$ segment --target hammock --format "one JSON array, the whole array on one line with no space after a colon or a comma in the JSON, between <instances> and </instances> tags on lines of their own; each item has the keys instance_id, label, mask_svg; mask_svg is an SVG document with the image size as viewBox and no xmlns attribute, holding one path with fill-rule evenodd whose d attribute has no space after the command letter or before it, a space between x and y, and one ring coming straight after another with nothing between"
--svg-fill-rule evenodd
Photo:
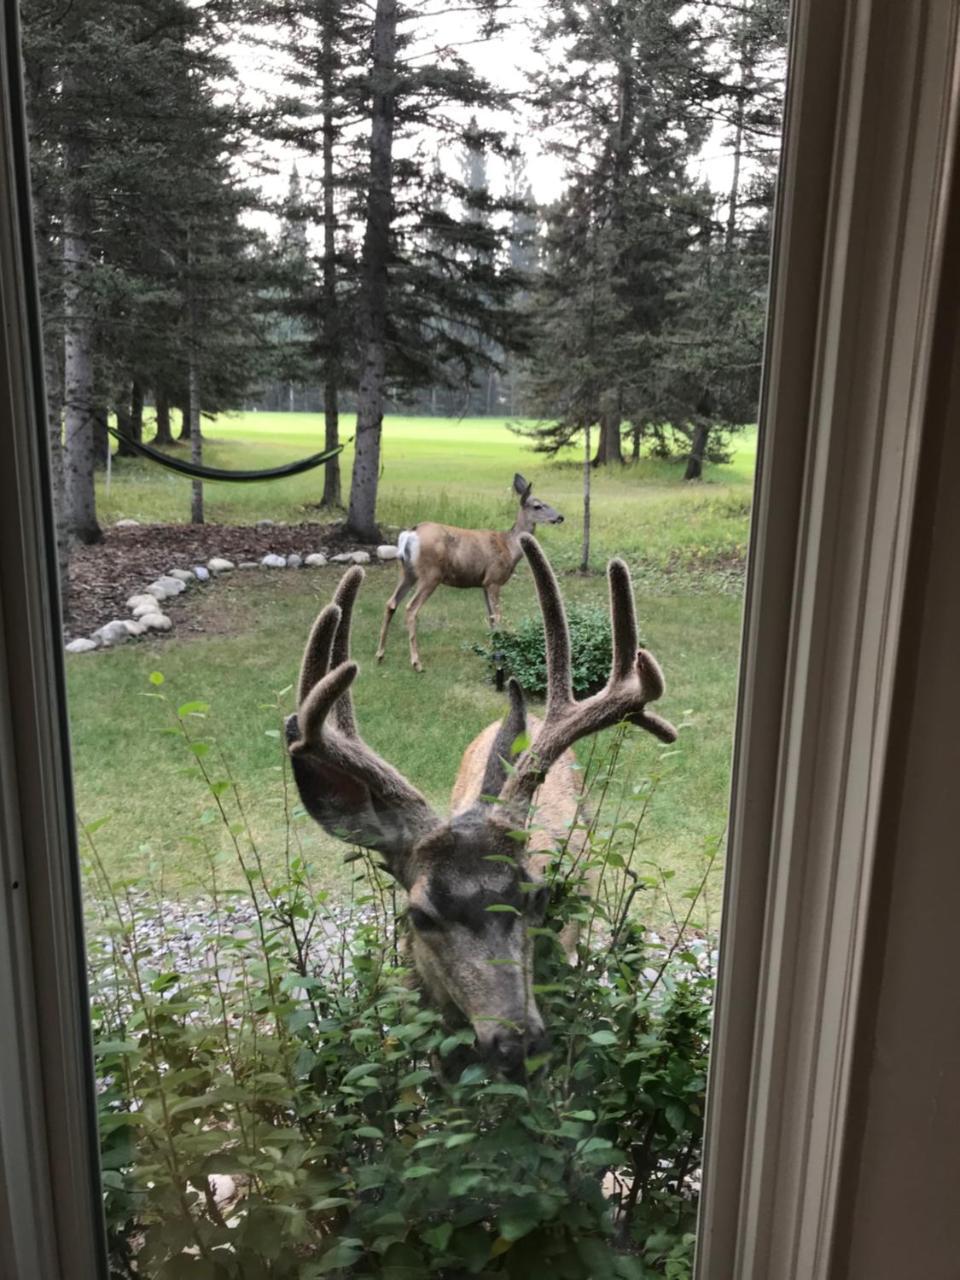
<instances>
[{"instance_id":1,"label":"hammock","mask_svg":"<svg viewBox=\"0 0 960 1280\"><path fill-rule=\"evenodd\" d=\"M312 455L301 460L271 469L252 471L239 471L218 469L194 464L181 459L172 457L120 433L112 427L107 426L108 432L115 438L149 459L177 473L199 480L239 482L265 481L291 477L315 468L339 454L346 445L341 444L337 448Z\"/></svg>"}]
</instances>

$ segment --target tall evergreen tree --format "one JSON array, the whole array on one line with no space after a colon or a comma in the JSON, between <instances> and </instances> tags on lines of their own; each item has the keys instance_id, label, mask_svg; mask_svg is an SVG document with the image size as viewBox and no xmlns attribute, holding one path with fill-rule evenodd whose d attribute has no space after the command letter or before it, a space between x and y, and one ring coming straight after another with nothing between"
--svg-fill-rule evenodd
<instances>
[{"instance_id":1,"label":"tall evergreen tree","mask_svg":"<svg viewBox=\"0 0 960 1280\"><path fill-rule=\"evenodd\" d=\"M376 500L380 466L382 423L390 382L398 394L432 384L457 364L468 378L471 370L491 363L487 342L507 350L522 343L522 332L510 303L517 279L501 259L502 233L495 216L505 204L490 197L470 201L469 216L453 213L454 202L468 202L466 184L442 173L437 178L450 200L439 204L430 181L430 160L413 140L426 124L449 142L464 143L469 126L462 113L503 105L503 98L449 49L438 49L433 60L415 56L411 46L418 14L392 0L376 0L369 89L369 151L365 175L364 230L359 306L359 378L355 453L347 526L354 534L369 539L376 535ZM473 134L476 143L487 149L503 149L501 134L485 129ZM494 25L498 6L495 0L470 5ZM428 259L422 252L428 237L432 246Z\"/></svg>"},{"instance_id":2,"label":"tall evergreen tree","mask_svg":"<svg viewBox=\"0 0 960 1280\"><path fill-rule=\"evenodd\" d=\"M282 96L272 111L271 136L295 146L319 168L309 184L314 195L300 194L301 225L319 227L320 235L307 254L309 268L288 291L289 309L302 319L309 335L305 376L318 375L323 387L326 450L339 445L339 416L343 385L355 368L355 335L351 324L358 278L351 224L356 193L362 182L362 162L355 125L364 108L366 61L371 32L366 7L357 0L266 0L264 12L279 33L268 42L288 63L286 77L294 92ZM339 507L342 493L339 456L325 463L322 506Z\"/></svg>"},{"instance_id":3,"label":"tall evergreen tree","mask_svg":"<svg viewBox=\"0 0 960 1280\"><path fill-rule=\"evenodd\" d=\"M703 196L690 178L690 161L704 141L708 125L700 108L711 90L706 71L706 46L699 13L683 0L622 0L601 7L575 0L562 0L550 8L543 37L553 57L536 84L543 117L560 131L555 147L566 163L568 183L564 196L548 214L544 270L536 306L542 318L529 390L536 409L552 422L538 432L542 448L559 449L589 424L598 425L597 465L622 460L621 431L624 419L642 412L648 393L651 342L668 318L681 264L703 213Z\"/></svg>"}]
</instances>

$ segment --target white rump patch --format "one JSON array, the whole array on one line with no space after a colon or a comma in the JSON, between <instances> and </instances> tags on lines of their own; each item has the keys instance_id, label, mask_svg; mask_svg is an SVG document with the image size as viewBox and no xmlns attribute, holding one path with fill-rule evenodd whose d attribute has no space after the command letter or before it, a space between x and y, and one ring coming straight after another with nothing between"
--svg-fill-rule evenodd
<instances>
[{"instance_id":1,"label":"white rump patch","mask_svg":"<svg viewBox=\"0 0 960 1280\"><path fill-rule=\"evenodd\" d=\"M401 532L397 543L399 554L404 563L412 567L416 565L419 556L420 540L415 530Z\"/></svg>"}]
</instances>

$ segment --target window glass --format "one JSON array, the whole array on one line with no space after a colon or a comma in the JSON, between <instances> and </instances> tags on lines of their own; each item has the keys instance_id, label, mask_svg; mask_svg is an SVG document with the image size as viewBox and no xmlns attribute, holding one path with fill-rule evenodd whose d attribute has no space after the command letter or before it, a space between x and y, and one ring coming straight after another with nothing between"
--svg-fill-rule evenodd
<instances>
[{"instance_id":1,"label":"window glass","mask_svg":"<svg viewBox=\"0 0 960 1280\"><path fill-rule=\"evenodd\" d=\"M349 0L21 0L33 185L100 1126L104 1213L116 1276L687 1276L692 1268L744 583L786 40L786 0L438 5Z\"/></svg>"}]
</instances>

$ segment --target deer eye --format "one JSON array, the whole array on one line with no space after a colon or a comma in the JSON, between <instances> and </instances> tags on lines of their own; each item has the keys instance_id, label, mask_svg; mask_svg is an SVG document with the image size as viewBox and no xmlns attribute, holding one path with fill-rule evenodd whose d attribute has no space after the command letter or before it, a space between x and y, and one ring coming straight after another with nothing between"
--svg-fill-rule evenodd
<instances>
[{"instance_id":1,"label":"deer eye","mask_svg":"<svg viewBox=\"0 0 960 1280\"><path fill-rule=\"evenodd\" d=\"M440 920L419 907L409 906L407 914L409 919L414 928L421 932L438 931L442 926Z\"/></svg>"}]
</instances>

